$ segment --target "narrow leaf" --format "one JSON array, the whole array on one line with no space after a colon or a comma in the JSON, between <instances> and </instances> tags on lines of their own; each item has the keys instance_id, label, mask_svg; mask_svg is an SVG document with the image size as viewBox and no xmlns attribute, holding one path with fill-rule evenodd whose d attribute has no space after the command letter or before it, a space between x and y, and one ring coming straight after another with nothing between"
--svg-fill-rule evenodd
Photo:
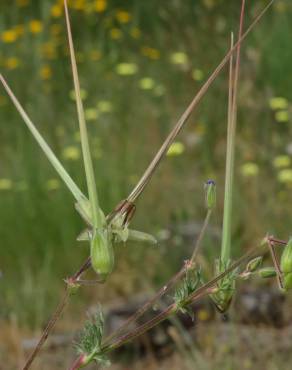
<instances>
[{"instance_id":1,"label":"narrow leaf","mask_svg":"<svg viewBox=\"0 0 292 370\"><path fill-rule=\"evenodd\" d=\"M191 113L206 93L220 72L228 62L231 56L242 42L256 25L273 3L275 0L271 0L263 10L259 14L254 20L242 36L238 40L231 50L227 53L205 83L201 88L185 111L177 122L174 127L149 165L139 181L129 195L127 199L128 201L133 202L139 197L150 180L157 167L176 137L180 132L184 126L188 119Z\"/></svg>"},{"instance_id":2,"label":"narrow leaf","mask_svg":"<svg viewBox=\"0 0 292 370\"><path fill-rule=\"evenodd\" d=\"M241 44L237 42L236 65L233 73L233 61L231 57L230 62L229 91L228 120L227 139L226 167L225 182L224 210L223 223L223 230L221 252L221 261L226 263L230 260L231 238L231 230L232 210L233 188L234 168L235 144L237 113L237 97L239 73L240 61L240 54ZM242 38L245 4L245 0L242 0L242 4L239 27L238 40ZM233 34L232 38L231 51L233 48Z\"/></svg>"},{"instance_id":3,"label":"narrow leaf","mask_svg":"<svg viewBox=\"0 0 292 370\"><path fill-rule=\"evenodd\" d=\"M88 201L84 195L70 176L46 142L37 129L12 91L3 76L0 73L0 79L7 93L11 99L17 110L23 119L25 123L43 151L48 159L62 179L74 196L81 208L83 208L83 205Z\"/></svg>"},{"instance_id":4,"label":"narrow leaf","mask_svg":"<svg viewBox=\"0 0 292 370\"><path fill-rule=\"evenodd\" d=\"M85 169L88 190L90 205L91 203L91 211L93 224L95 228L102 228L104 221L104 217L102 217L102 214L99 209L99 205L92 161L89 145L88 136L84 112L83 105L80 92L80 86L75 55L73 42L70 23L68 8L66 0L64 0L65 14L69 46L74 86L76 97L76 101L78 116L81 140L82 150Z\"/></svg>"}]
</instances>

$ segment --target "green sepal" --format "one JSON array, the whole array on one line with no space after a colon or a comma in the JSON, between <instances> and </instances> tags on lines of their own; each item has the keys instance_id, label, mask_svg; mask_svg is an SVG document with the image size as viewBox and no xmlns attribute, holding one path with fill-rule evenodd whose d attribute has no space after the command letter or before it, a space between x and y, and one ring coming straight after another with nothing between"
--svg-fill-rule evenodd
<instances>
[{"instance_id":1,"label":"green sepal","mask_svg":"<svg viewBox=\"0 0 292 370\"><path fill-rule=\"evenodd\" d=\"M249 261L246 267L246 271L249 272L254 272L261 266L263 259L263 258L264 257L260 256L258 257L257 257Z\"/></svg>"},{"instance_id":2,"label":"green sepal","mask_svg":"<svg viewBox=\"0 0 292 370\"><path fill-rule=\"evenodd\" d=\"M150 244L155 245L157 244L157 240L155 237L150 234L136 230L129 229L128 238L129 241L134 241L146 243Z\"/></svg>"},{"instance_id":3,"label":"green sepal","mask_svg":"<svg viewBox=\"0 0 292 370\"><path fill-rule=\"evenodd\" d=\"M266 267L261 269L257 272L259 276L259 277L264 278L271 278L277 276L277 275L276 271L274 267Z\"/></svg>"},{"instance_id":4,"label":"green sepal","mask_svg":"<svg viewBox=\"0 0 292 370\"><path fill-rule=\"evenodd\" d=\"M284 290L291 290L292 288L292 271L291 273L287 273L283 274L283 286Z\"/></svg>"},{"instance_id":5,"label":"green sepal","mask_svg":"<svg viewBox=\"0 0 292 370\"><path fill-rule=\"evenodd\" d=\"M281 273L282 271L282 276L283 286L284 290L288 290L292 289L292 238L290 238L286 246L285 247L281 257L280 265Z\"/></svg>"},{"instance_id":6,"label":"green sepal","mask_svg":"<svg viewBox=\"0 0 292 370\"><path fill-rule=\"evenodd\" d=\"M236 279L238 276L238 269L235 269L228 274L219 281L217 282L216 287L216 293L211 294L210 297L214 303L219 312L222 313L226 312L229 308L232 301L233 296L235 292L235 287ZM219 260L215 261L215 272L216 276L223 272L230 266L231 263L230 259L226 264Z\"/></svg>"},{"instance_id":7,"label":"green sepal","mask_svg":"<svg viewBox=\"0 0 292 370\"><path fill-rule=\"evenodd\" d=\"M280 266L282 273L286 274L287 273L292 273L292 238L290 238L287 245L286 245L284 249L281 257Z\"/></svg>"},{"instance_id":8,"label":"green sepal","mask_svg":"<svg viewBox=\"0 0 292 370\"><path fill-rule=\"evenodd\" d=\"M200 270L196 270L190 269L192 270L187 270L185 278L182 281L175 291L174 296L174 300L176 304L178 312L179 311L180 311L185 314L185 313L189 314L193 321L194 318L192 310L186 305L187 298L193 293L195 292L201 281L201 272Z\"/></svg>"}]
</instances>

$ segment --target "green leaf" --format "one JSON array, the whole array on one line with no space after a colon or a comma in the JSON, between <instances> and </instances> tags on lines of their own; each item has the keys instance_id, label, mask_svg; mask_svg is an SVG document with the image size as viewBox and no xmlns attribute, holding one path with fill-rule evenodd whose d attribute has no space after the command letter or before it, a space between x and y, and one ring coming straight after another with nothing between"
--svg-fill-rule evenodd
<instances>
[{"instance_id":1,"label":"green leaf","mask_svg":"<svg viewBox=\"0 0 292 370\"><path fill-rule=\"evenodd\" d=\"M91 210L92 220L94 228L98 229L104 227L104 220L99 211L99 205L92 160L90 152L87 129L86 124L84 111L81 97L79 80L73 42L70 22L68 10L67 1L64 2L65 8L65 14L68 38L71 62L74 85L79 124L81 141L82 151L85 169L87 185Z\"/></svg>"}]
</instances>

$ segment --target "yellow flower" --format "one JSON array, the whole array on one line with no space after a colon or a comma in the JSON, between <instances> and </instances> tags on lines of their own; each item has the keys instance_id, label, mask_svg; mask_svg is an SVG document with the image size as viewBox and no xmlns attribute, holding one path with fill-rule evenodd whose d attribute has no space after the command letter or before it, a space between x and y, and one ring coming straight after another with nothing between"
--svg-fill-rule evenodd
<instances>
[{"instance_id":1,"label":"yellow flower","mask_svg":"<svg viewBox=\"0 0 292 370\"><path fill-rule=\"evenodd\" d=\"M56 49L56 45L52 42L47 42L43 44L41 48L41 51L44 57L48 59L56 59L57 55Z\"/></svg>"},{"instance_id":2,"label":"yellow flower","mask_svg":"<svg viewBox=\"0 0 292 370\"><path fill-rule=\"evenodd\" d=\"M185 148L184 144L180 142L176 142L172 143L167 152L167 156L176 156L180 155L184 152Z\"/></svg>"},{"instance_id":3,"label":"yellow flower","mask_svg":"<svg viewBox=\"0 0 292 370\"><path fill-rule=\"evenodd\" d=\"M94 50L90 52L90 59L94 61L96 61L100 60L102 56L101 52Z\"/></svg>"},{"instance_id":4,"label":"yellow flower","mask_svg":"<svg viewBox=\"0 0 292 370\"><path fill-rule=\"evenodd\" d=\"M41 78L41 79L46 80L50 79L52 76L52 70L50 66L49 65L45 65L43 66L42 66L39 73Z\"/></svg>"},{"instance_id":5,"label":"yellow flower","mask_svg":"<svg viewBox=\"0 0 292 370\"><path fill-rule=\"evenodd\" d=\"M287 9L288 8L288 4L286 2L282 1L279 1L275 3L274 6L276 11L280 13L284 13Z\"/></svg>"},{"instance_id":6,"label":"yellow flower","mask_svg":"<svg viewBox=\"0 0 292 370\"><path fill-rule=\"evenodd\" d=\"M76 52L76 61L79 63L83 63L85 61L85 57L83 52Z\"/></svg>"},{"instance_id":7,"label":"yellow flower","mask_svg":"<svg viewBox=\"0 0 292 370\"><path fill-rule=\"evenodd\" d=\"M204 75L205 74L201 71L203 70L198 69L194 69L192 72L192 78L196 81L200 81L203 79Z\"/></svg>"},{"instance_id":8,"label":"yellow flower","mask_svg":"<svg viewBox=\"0 0 292 370\"><path fill-rule=\"evenodd\" d=\"M63 126L57 126L55 130L57 136L59 137L63 137L65 134L65 130Z\"/></svg>"},{"instance_id":9,"label":"yellow flower","mask_svg":"<svg viewBox=\"0 0 292 370\"><path fill-rule=\"evenodd\" d=\"M146 90L150 90L154 88L155 84L154 80L153 79L149 77L144 77L146 78L142 78L139 82L139 85L141 89Z\"/></svg>"},{"instance_id":10,"label":"yellow flower","mask_svg":"<svg viewBox=\"0 0 292 370\"><path fill-rule=\"evenodd\" d=\"M5 178L1 178L0 181L0 190L10 190L12 187L12 181L9 179Z\"/></svg>"},{"instance_id":11,"label":"yellow flower","mask_svg":"<svg viewBox=\"0 0 292 370\"><path fill-rule=\"evenodd\" d=\"M29 5L30 0L17 0L17 5L20 7L24 7L28 5Z\"/></svg>"},{"instance_id":12,"label":"yellow flower","mask_svg":"<svg viewBox=\"0 0 292 370\"><path fill-rule=\"evenodd\" d=\"M37 20L31 20L29 23L29 28L31 33L36 34L41 33L43 29L43 25L42 25L41 21Z\"/></svg>"},{"instance_id":13,"label":"yellow flower","mask_svg":"<svg viewBox=\"0 0 292 370\"><path fill-rule=\"evenodd\" d=\"M131 18L131 17L130 13L124 10L118 10L116 14L116 17L119 22L124 24L129 22Z\"/></svg>"},{"instance_id":14,"label":"yellow flower","mask_svg":"<svg viewBox=\"0 0 292 370\"><path fill-rule=\"evenodd\" d=\"M280 171L279 170L278 176L278 178L277 176L279 182L284 183L291 183L292 181L292 169L284 169Z\"/></svg>"},{"instance_id":15,"label":"yellow flower","mask_svg":"<svg viewBox=\"0 0 292 370\"><path fill-rule=\"evenodd\" d=\"M181 52L176 52L172 54L170 58L171 63L179 65L186 65L188 62L188 57L185 53Z\"/></svg>"},{"instance_id":16,"label":"yellow flower","mask_svg":"<svg viewBox=\"0 0 292 370\"><path fill-rule=\"evenodd\" d=\"M138 70L138 68L136 64L132 63L121 63L116 66L116 73L123 76L132 75L136 74Z\"/></svg>"},{"instance_id":17,"label":"yellow flower","mask_svg":"<svg viewBox=\"0 0 292 370\"><path fill-rule=\"evenodd\" d=\"M215 0L203 0L203 2L206 8L211 9L215 6Z\"/></svg>"},{"instance_id":18,"label":"yellow flower","mask_svg":"<svg viewBox=\"0 0 292 370\"><path fill-rule=\"evenodd\" d=\"M60 180L55 178L54 178L47 180L46 186L47 190L51 191L59 189L61 185Z\"/></svg>"},{"instance_id":19,"label":"yellow flower","mask_svg":"<svg viewBox=\"0 0 292 370\"><path fill-rule=\"evenodd\" d=\"M12 43L16 41L18 37L18 34L16 30L14 29L4 31L1 35L1 38L4 43Z\"/></svg>"},{"instance_id":20,"label":"yellow flower","mask_svg":"<svg viewBox=\"0 0 292 370\"><path fill-rule=\"evenodd\" d=\"M85 111L85 116L86 120L91 121L96 121L99 116L98 110L94 108L87 108Z\"/></svg>"},{"instance_id":21,"label":"yellow flower","mask_svg":"<svg viewBox=\"0 0 292 370\"><path fill-rule=\"evenodd\" d=\"M159 84L160 85L155 86L154 91L154 95L159 97L160 96L164 95L165 91L165 87L163 85Z\"/></svg>"},{"instance_id":22,"label":"yellow flower","mask_svg":"<svg viewBox=\"0 0 292 370\"><path fill-rule=\"evenodd\" d=\"M6 68L12 70L18 68L20 64L20 60L18 58L14 57L11 57L6 59L5 64Z\"/></svg>"},{"instance_id":23,"label":"yellow flower","mask_svg":"<svg viewBox=\"0 0 292 370\"><path fill-rule=\"evenodd\" d=\"M290 165L291 161L289 156L285 155L280 155L282 156L277 156L273 161L273 163L274 167L279 168L288 167Z\"/></svg>"},{"instance_id":24,"label":"yellow flower","mask_svg":"<svg viewBox=\"0 0 292 370\"><path fill-rule=\"evenodd\" d=\"M98 110L103 113L108 113L112 111L112 103L110 101L106 100L102 100L98 102L97 105Z\"/></svg>"},{"instance_id":25,"label":"yellow flower","mask_svg":"<svg viewBox=\"0 0 292 370\"><path fill-rule=\"evenodd\" d=\"M151 59L156 60L160 58L160 51L158 49L152 48L145 46L147 47L142 47L141 51L143 55L144 55L150 58Z\"/></svg>"},{"instance_id":26,"label":"yellow flower","mask_svg":"<svg viewBox=\"0 0 292 370\"><path fill-rule=\"evenodd\" d=\"M62 33L63 30L60 24L54 23L56 24L52 24L50 28L50 31L53 36L56 36Z\"/></svg>"},{"instance_id":27,"label":"yellow flower","mask_svg":"<svg viewBox=\"0 0 292 370\"><path fill-rule=\"evenodd\" d=\"M105 11L107 7L107 1L105 0L96 0L94 4L94 7L95 11L101 13Z\"/></svg>"},{"instance_id":28,"label":"yellow flower","mask_svg":"<svg viewBox=\"0 0 292 370\"><path fill-rule=\"evenodd\" d=\"M136 39L140 38L141 34L141 31L136 27L132 28L130 31L130 35L135 39Z\"/></svg>"},{"instance_id":29,"label":"yellow flower","mask_svg":"<svg viewBox=\"0 0 292 370\"><path fill-rule=\"evenodd\" d=\"M86 90L82 89L80 89L80 91L81 99L84 100L86 99L88 95ZM75 91L73 90L71 90L69 94L69 95L72 100L76 100L76 98Z\"/></svg>"},{"instance_id":30,"label":"yellow flower","mask_svg":"<svg viewBox=\"0 0 292 370\"><path fill-rule=\"evenodd\" d=\"M74 2L72 2L71 6L73 9L80 10L84 10L85 8L85 0L74 0Z\"/></svg>"},{"instance_id":31,"label":"yellow flower","mask_svg":"<svg viewBox=\"0 0 292 370\"><path fill-rule=\"evenodd\" d=\"M121 38L122 36L123 35L121 30L117 28L112 28L110 31L110 35L112 39L116 40Z\"/></svg>"},{"instance_id":32,"label":"yellow flower","mask_svg":"<svg viewBox=\"0 0 292 370\"><path fill-rule=\"evenodd\" d=\"M18 26L17 24L14 28L14 29L17 34L17 36L20 36L24 34L24 25L20 24Z\"/></svg>"},{"instance_id":33,"label":"yellow flower","mask_svg":"<svg viewBox=\"0 0 292 370\"><path fill-rule=\"evenodd\" d=\"M1 95L0 96L0 107L1 107L7 104L7 98L5 96Z\"/></svg>"},{"instance_id":34,"label":"yellow flower","mask_svg":"<svg viewBox=\"0 0 292 370\"><path fill-rule=\"evenodd\" d=\"M277 111L275 115L275 120L278 122L288 122L289 120L289 115L288 111L284 110L280 110L282 111Z\"/></svg>"},{"instance_id":35,"label":"yellow flower","mask_svg":"<svg viewBox=\"0 0 292 370\"><path fill-rule=\"evenodd\" d=\"M286 98L280 97L274 97L269 100L269 102L270 108L274 110L281 109L287 109L288 107L288 102Z\"/></svg>"},{"instance_id":36,"label":"yellow flower","mask_svg":"<svg viewBox=\"0 0 292 370\"><path fill-rule=\"evenodd\" d=\"M245 177L253 177L258 175L259 169L258 165L255 163L251 162L247 162L241 166L241 174Z\"/></svg>"},{"instance_id":37,"label":"yellow flower","mask_svg":"<svg viewBox=\"0 0 292 370\"><path fill-rule=\"evenodd\" d=\"M63 13L63 6L60 4L54 4L51 8L51 13L52 17L57 18L61 17Z\"/></svg>"},{"instance_id":38,"label":"yellow flower","mask_svg":"<svg viewBox=\"0 0 292 370\"><path fill-rule=\"evenodd\" d=\"M65 148L62 153L63 158L69 160L78 160L80 157L80 149L77 147L73 146L69 146Z\"/></svg>"}]
</instances>

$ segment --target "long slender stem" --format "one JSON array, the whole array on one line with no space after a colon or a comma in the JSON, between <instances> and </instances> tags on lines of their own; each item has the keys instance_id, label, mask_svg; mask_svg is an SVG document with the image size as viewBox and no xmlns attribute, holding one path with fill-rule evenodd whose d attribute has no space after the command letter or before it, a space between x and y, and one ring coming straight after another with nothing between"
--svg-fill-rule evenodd
<instances>
[{"instance_id":1,"label":"long slender stem","mask_svg":"<svg viewBox=\"0 0 292 370\"><path fill-rule=\"evenodd\" d=\"M128 197L128 201L134 202L139 197L150 180L154 172L157 167L172 143L181 130L184 126L188 119L191 113L206 93L220 72L228 62L231 56L242 42L256 25L270 7L274 2L276 0L271 0L267 5L258 15L251 24L245 32L238 40L233 47L224 57L220 63L213 72L205 83L201 88L185 111L180 118L170 133L167 137L159 150L149 165L146 170L137 184L131 192Z\"/></svg>"},{"instance_id":2,"label":"long slender stem","mask_svg":"<svg viewBox=\"0 0 292 370\"><path fill-rule=\"evenodd\" d=\"M276 272L278 285L280 289L283 289L283 282L282 278L283 274L280 267L280 262L279 264L278 258L275 252L274 246L274 242L268 240L268 243L270 252L275 269Z\"/></svg>"},{"instance_id":3,"label":"long slender stem","mask_svg":"<svg viewBox=\"0 0 292 370\"><path fill-rule=\"evenodd\" d=\"M252 248L247 252L240 258L231 265L224 271L199 288L193 293L187 297L183 304L184 306L192 303L196 301L204 296L214 293L214 289L216 289L216 285L218 281L222 279L235 269L245 262L249 260L265 253L266 244L261 243L259 246ZM102 348L102 353L107 353L112 351L122 346L132 340L138 337L158 324L169 317L177 312L177 307L175 303L169 305L166 309L145 323L141 325L135 329L119 337L112 343L105 342ZM75 363L78 363L79 356Z\"/></svg>"},{"instance_id":4,"label":"long slender stem","mask_svg":"<svg viewBox=\"0 0 292 370\"><path fill-rule=\"evenodd\" d=\"M35 358L41 349L48 336L55 324L56 323L67 304L70 296L70 291L68 287L67 287L63 296L56 310L47 325L43 332L41 337L37 345L32 352L26 362L23 368L23 370L28 370L30 367Z\"/></svg>"},{"instance_id":5,"label":"long slender stem","mask_svg":"<svg viewBox=\"0 0 292 370\"><path fill-rule=\"evenodd\" d=\"M267 246L259 245L261 246L254 247L235 262L227 269L205 284L199 288L193 293L185 300L184 305L187 305L192 303L206 295L208 295L213 292L213 289L216 288L216 283L227 275L243 263L247 261L255 255L260 255L263 253L263 249ZM102 349L105 353L113 350L119 347L141 335L155 326L172 314L176 313L177 309L177 305L174 303L167 307L167 308L152 319L141 325L137 328L130 332L118 338L111 344L103 346Z\"/></svg>"},{"instance_id":6,"label":"long slender stem","mask_svg":"<svg viewBox=\"0 0 292 370\"><path fill-rule=\"evenodd\" d=\"M121 334L130 324L134 322L139 318L150 308L164 295L175 286L175 285L185 274L189 268L192 268L196 258L203 238L206 232L207 227L209 223L210 217L213 211L209 209L205 218L202 228L196 241L194 247L192 255L190 260L185 262L182 268L162 287L157 291L151 299L150 299L131 316L113 333L106 338L104 342L105 345L111 341L115 337Z\"/></svg>"},{"instance_id":7,"label":"long slender stem","mask_svg":"<svg viewBox=\"0 0 292 370\"><path fill-rule=\"evenodd\" d=\"M76 101L78 116L81 140L82 150L85 169L86 177L89 199L91 206L93 224L95 228L101 228L103 221L99 208L98 196L96 186L92 160L90 152L87 129L86 124L84 112L83 105L80 92L80 86L75 55L70 22L68 8L67 4L67 0L64 0L65 15L66 21L67 30L70 53L71 63L76 97Z\"/></svg>"},{"instance_id":8,"label":"long slender stem","mask_svg":"<svg viewBox=\"0 0 292 370\"><path fill-rule=\"evenodd\" d=\"M237 42L236 63L234 75L233 74L232 58L230 64L229 100L228 115L228 132L227 143L226 166L225 188L224 205L223 230L221 252L221 261L223 266L230 260L231 246L231 229L232 211L233 189L234 168L235 146L236 125L237 115L237 96L239 73L241 44ZM245 0L242 0L238 40L240 40L242 36L245 5ZM233 43L233 36L232 38L232 45Z\"/></svg>"},{"instance_id":9,"label":"long slender stem","mask_svg":"<svg viewBox=\"0 0 292 370\"><path fill-rule=\"evenodd\" d=\"M30 131L36 140L48 159L64 182L73 195L76 200L80 205L82 207L83 202L88 200L87 199L70 176L52 150L48 145L41 135L32 121L29 117L24 109L10 88L4 77L0 73L0 80L7 93L27 126Z\"/></svg>"},{"instance_id":10,"label":"long slender stem","mask_svg":"<svg viewBox=\"0 0 292 370\"><path fill-rule=\"evenodd\" d=\"M201 243L206 232L206 230L208 226L212 212L212 211L213 210L209 209L205 218L203 225L196 242L193 251L193 253L190 260L190 264L192 264L194 263L199 251Z\"/></svg>"},{"instance_id":11,"label":"long slender stem","mask_svg":"<svg viewBox=\"0 0 292 370\"><path fill-rule=\"evenodd\" d=\"M134 202L142 192L149 181L162 158L169 147L186 122L192 110L204 95L219 73L228 61L237 47L247 36L274 2L274 0L271 0L268 4L259 14L248 28L241 38L237 42L232 49L225 56L221 62L193 100L190 105L167 138L155 157L136 186L130 194L128 198L128 202ZM71 46L70 51L74 58L74 52L69 20L68 12L66 0L64 0L69 40L71 39ZM73 276L79 275L79 271L81 271L80 276L90 265L90 258L88 258L85 264ZM79 86L75 57L72 62L72 67L74 71L74 67L73 64L75 64L75 80L77 76L77 86ZM82 116L83 111L81 99L79 95L78 112L80 111ZM61 313L58 313L55 318L52 326L53 326ZM82 131L87 138L86 125L84 130ZM36 353L40 350L42 343L41 344ZM0 76L3 83L3 79L1 75ZM96 207L98 204L96 198ZM89 163L92 165L91 159ZM63 308L59 311L62 312ZM77 91L76 96L78 95ZM228 269L227 271L232 270ZM24 368L28 369L29 367ZM84 123L85 125L85 118Z\"/></svg>"}]
</instances>

